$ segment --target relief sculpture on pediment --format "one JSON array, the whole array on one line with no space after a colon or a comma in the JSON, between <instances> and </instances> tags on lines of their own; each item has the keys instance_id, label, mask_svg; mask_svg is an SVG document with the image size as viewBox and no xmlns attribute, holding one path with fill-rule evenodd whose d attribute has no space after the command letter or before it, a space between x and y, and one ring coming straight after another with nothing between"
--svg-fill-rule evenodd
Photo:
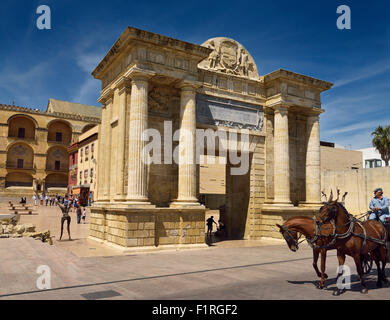
<instances>
[{"instance_id":1,"label":"relief sculpture on pediment","mask_svg":"<svg viewBox=\"0 0 390 320\"><path fill-rule=\"evenodd\" d=\"M199 65L200 68L219 72L227 74L241 76L253 79L258 79L259 77L256 65L253 59L245 48L235 40L227 38L212 38L201 45L213 50L207 59L203 60Z\"/></svg>"}]
</instances>

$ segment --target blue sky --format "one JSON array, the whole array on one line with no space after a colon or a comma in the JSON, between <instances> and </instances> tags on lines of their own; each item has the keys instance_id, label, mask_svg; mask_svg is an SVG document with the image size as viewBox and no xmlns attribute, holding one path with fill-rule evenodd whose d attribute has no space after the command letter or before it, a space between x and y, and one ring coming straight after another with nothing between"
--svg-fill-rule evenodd
<instances>
[{"instance_id":1,"label":"blue sky","mask_svg":"<svg viewBox=\"0 0 390 320\"><path fill-rule=\"evenodd\" d=\"M200 44L211 37L224 36L232 38L243 44L255 59L259 72L263 75L282 68L335 83L331 90L323 94L323 107L326 111L321 117L321 139L354 149L371 146L370 134L377 125L388 125L390 121L390 3L384 0L362 1L333 0L315 1L300 0L246 1L135 1L113 0L107 1L41 0L3 0L0 11L0 103L9 104L14 100L16 105L44 109L49 98L53 98L94 105L99 105L97 101L100 88L99 81L93 79L90 73L127 26L132 26L186 41ZM352 12L352 30L339 31L336 26L336 8L341 4L349 5ZM36 8L42 4L49 5L52 12L52 30L38 30L36 26Z\"/></svg>"}]
</instances>

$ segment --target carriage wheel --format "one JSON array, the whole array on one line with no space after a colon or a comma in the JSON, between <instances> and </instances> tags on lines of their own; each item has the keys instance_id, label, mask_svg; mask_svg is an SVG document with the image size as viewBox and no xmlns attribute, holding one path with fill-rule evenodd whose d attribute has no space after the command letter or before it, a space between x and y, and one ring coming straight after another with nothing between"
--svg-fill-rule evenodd
<instances>
[{"instance_id":1,"label":"carriage wheel","mask_svg":"<svg viewBox=\"0 0 390 320\"><path fill-rule=\"evenodd\" d=\"M372 261L370 254L366 255L363 261L363 271L365 275L369 274L371 271L373 263L373 259Z\"/></svg>"}]
</instances>

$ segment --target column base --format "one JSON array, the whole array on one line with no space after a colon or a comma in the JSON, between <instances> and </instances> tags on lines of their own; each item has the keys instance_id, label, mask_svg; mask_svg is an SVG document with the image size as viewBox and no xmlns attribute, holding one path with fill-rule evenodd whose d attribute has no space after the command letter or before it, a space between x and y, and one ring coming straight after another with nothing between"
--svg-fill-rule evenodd
<instances>
[{"instance_id":1,"label":"column base","mask_svg":"<svg viewBox=\"0 0 390 320\"><path fill-rule=\"evenodd\" d=\"M170 208L188 208L201 209L205 208L205 206L196 201L189 201L175 200L170 204Z\"/></svg>"},{"instance_id":2,"label":"column base","mask_svg":"<svg viewBox=\"0 0 390 320\"><path fill-rule=\"evenodd\" d=\"M319 208L323 206L323 202L319 201L312 202L308 202L304 201L306 202L301 202L299 203L299 207L316 208L321 209Z\"/></svg>"},{"instance_id":3,"label":"column base","mask_svg":"<svg viewBox=\"0 0 390 320\"><path fill-rule=\"evenodd\" d=\"M122 202L117 202L111 203L110 208L116 209L114 208L121 209L151 209L156 208L156 206L147 201L146 202L140 201L126 201L126 200Z\"/></svg>"},{"instance_id":4,"label":"column base","mask_svg":"<svg viewBox=\"0 0 390 320\"><path fill-rule=\"evenodd\" d=\"M268 203L266 204L270 206L281 207L294 207L293 203L289 201L274 201L270 203Z\"/></svg>"}]
</instances>

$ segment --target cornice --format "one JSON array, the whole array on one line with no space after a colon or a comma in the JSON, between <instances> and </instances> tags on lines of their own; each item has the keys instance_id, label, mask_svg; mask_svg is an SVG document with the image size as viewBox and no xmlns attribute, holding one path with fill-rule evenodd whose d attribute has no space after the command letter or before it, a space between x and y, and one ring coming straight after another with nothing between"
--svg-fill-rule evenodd
<instances>
[{"instance_id":1,"label":"cornice","mask_svg":"<svg viewBox=\"0 0 390 320\"><path fill-rule=\"evenodd\" d=\"M212 50L206 47L183 41L146 31L131 27L127 27L102 60L91 74L97 79L99 79L106 68L122 51L131 41L137 41L157 45L173 51L179 51L193 57L199 62L208 57Z\"/></svg>"},{"instance_id":2,"label":"cornice","mask_svg":"<svg viewBox=\"0 0 390 320\"><path fill-rule=\"evenodd\" d=\"M321 89L324 91L329 90L333 85L333 83L332 83L301 74L286 70L282 69L279 69L269 74L264 76L264 81L265 85L270 82L279 79L284 79L294 81L308 85L314 87Z\"/></svg>"}]
</instances>

